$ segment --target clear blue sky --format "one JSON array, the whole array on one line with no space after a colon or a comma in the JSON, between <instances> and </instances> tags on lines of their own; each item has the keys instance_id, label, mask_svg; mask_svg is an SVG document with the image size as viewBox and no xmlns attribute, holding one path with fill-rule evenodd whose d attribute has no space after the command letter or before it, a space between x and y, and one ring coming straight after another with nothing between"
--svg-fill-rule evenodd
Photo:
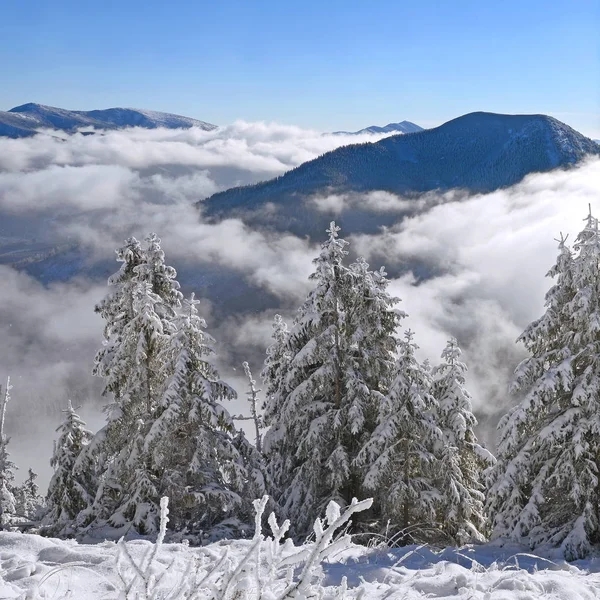
<instances>
[{"instance_id":1,"label":"clear blue sky","mask_svg":"<svg viewBox=\"0 0 600 600\"><path fill-rule=\"evenodd\" d=\"M600 138L600 0L410 0L119 0L3 0L0 40L0 110L31 101L74 109L130 106L175 112L223 125L239 118L250 120L270 120L322 129L349 129L407 119L428 127L473 110L513 113L544 113L554 115L589 136Z\"/></svg>"}]
</instances>

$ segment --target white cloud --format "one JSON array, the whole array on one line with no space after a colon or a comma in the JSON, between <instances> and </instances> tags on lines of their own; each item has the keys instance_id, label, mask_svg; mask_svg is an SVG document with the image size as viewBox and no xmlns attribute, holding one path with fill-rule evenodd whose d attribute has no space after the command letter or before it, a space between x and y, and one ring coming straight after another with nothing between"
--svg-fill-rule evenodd
<instances>
[{"instance_id":1,"label":"white cloud","mask_svg":"<svg viewBox=\"0 0 600 600\"><path fill-rule=\"evenodd\" d=\"M141 169L164 165L178 165L206 169L218 167L233 167L266 177L272 177L340 146L382 139L385 135L325 135L320 132L272 123L248 123L241 121L209 132L194 128L183 130L155 129L147 130L141 128L105 132L84 136L79 134L59 137L47 135L15 140L0 137L0 170L16 171L38 169L51 165L70 165L79 166L91 164L118 165L137 169Z\"/></svg>"}]
</instances>

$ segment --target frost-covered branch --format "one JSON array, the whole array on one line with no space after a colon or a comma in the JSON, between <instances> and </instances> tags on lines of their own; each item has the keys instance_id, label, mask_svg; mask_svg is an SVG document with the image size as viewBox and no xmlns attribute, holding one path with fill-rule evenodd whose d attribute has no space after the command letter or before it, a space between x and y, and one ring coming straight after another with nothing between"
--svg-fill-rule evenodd
<instances>
[{"instance_id":1,"label":"frost-covered branch","mask_svg":"<svg viewBox=\"0 0 600 600\"><path fill-rule=\"evenodd\" d=\"M190 551L195 553L181 573L179 581L167 587L163 582L167 573L173 572L174 558L165 568L158 560L168 520L167 498L161 499L161 524L156 543L139 562L135 560L123 538L118 543L117 569L121 580L121 600L281 600L317 597L330 600L361 596L360 588L353 590L351 597L345 579L339 587L327 588L327 595L322 585L323 575L322 564L332 553L342 550L351 544L350 535L346 534L334 539L336 534L351 518L353 514L368 509L372 503L371 498L360 502L355 499L344 510L334 501L329 503L325 519L316 519L314 526L315 542L296 548L291 541L284 538L290 526L289 520L279 526L273 512L268 519L271 535L263 536L262 521L269 496L264 497L254 501L255 515L255 534L241 554L235 556L228 547L221 556L211 555L204 549Z\"/></svg>"},{"instance_id":2,"label":"frost-covered branch","mask_svg":"<svg viewBox=\"0 0 600 600\"><path fill-rule=\"evenodd\" d=\"M256 382L253 378L248 362L243 362L244 371L249 383L249 390L247 394L250 404L251 417L248 418L253 420L255 427L255 444L256 448L260 453L262 450L262 438L260 430L262 423L260 415L258 413L258 394L261 390L256 388Z\"/></svg>"}]
</instances>

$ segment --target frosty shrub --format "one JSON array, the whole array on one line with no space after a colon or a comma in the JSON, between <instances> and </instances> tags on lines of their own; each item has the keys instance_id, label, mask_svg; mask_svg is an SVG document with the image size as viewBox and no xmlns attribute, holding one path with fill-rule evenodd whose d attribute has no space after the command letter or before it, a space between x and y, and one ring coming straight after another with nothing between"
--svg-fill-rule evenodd
<instances>
[{"instance_id":1,"label":"frosty shrub","mask_svg":"<svg viewBox=\"0 0 600 600\"><path fill-rule=\"evenodd\" d=\"M354 514L369 509L372 503L371 499L360 501L353 499L350 505L343 509L333 501L328 504L325 519L317 518L313 526L314 542L297 547L285 536L291 524L286 520L279 526L273 512L268 517L270 536L263 533L262 522L268 496L254 501L255 515L255 533L242 552L234 555L227 547L219 557L208 547L194 551L184 569L178 569L178 581L168 578L174 572L175 558L165 564L158 561L168 522L168 497L161 498L160 529L156 543L150 546L141 559L135 559L128 543L121 539L118 544L117 568L120 579L120 600L278 600L318 597L324 600L338 598L360 598L364 592L359 588L348 591L344 577L341 586L324 588L322 563L331 555L342 551L350 546L351 538L348 533L338 534Z\"/></svg>"}]
</instances>

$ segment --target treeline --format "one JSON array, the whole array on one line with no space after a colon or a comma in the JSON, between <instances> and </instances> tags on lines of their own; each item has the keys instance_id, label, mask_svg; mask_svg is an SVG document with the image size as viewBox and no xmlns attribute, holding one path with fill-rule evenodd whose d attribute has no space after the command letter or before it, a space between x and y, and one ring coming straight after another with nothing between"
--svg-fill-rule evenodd
<instances>
[{"instance_id":1,"label":"treeline","mask_svg":"<svg viewBox=\"0 0 600 600\"><path fill-rule=\"evenodd\" d=\"M158 530L161 496L169 496L172 534L200 543L220 537L243 537L253 524L252 500L268 493L277 516L290 519L295 537L302 539L331 500L346 507L354 498L373 497L372 507L356 516L354 533L391 535L398 543L427 542L449 545L506 537L535 547L560 545L568 559L588 555L600 542L600 238L597 221L590 215L572 250L561 237L558 261L548 274L557 280L546 296L546 312L519 337L531 355L517 368L514 387L524 398L499 424L498 460L477 442L470 395L465 386L466 368L456 339L449 340L438 366L418 361L413 331L400 332L405 314L389 291L385 270L372 270L362 258L348 265L347 245L332 222L310 278L314 285L289 326L277 315L261 378L262 393L245 363L255 440L250 444L225 406L237 394L219 375L211 361L212 343L194 297L182 298L174 269L166 264L159 238L151 234L144 248L134 237L116 252L122 268L109 279L109 294L96 308L105 320L104 341L92 371L105 381L107 425L92 435L69 404L52 460L55 471L46 499L42 531L59 536L136 532L150 535Z\"/></svg>"}]
</instances>

